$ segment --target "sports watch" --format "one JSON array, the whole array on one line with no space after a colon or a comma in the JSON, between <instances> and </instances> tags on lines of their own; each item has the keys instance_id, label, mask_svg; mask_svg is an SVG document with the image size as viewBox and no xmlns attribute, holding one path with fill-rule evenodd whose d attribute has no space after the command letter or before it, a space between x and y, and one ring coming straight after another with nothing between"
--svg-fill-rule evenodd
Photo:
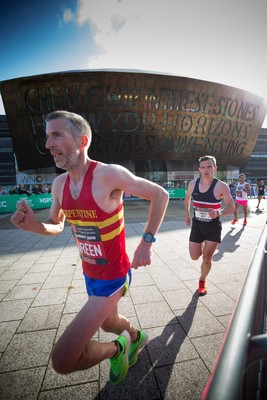
<instances>
[{"instance_id":1,"label":"sports watch","mask_svg":"<svg viewBox=\"0 0 267 400\"><path fill-rule=\"evenodd\" d=\"M156 238L151 234L153 233L148 232L147 233L143 233L142 238L143 238L145 242L150 243L152 243L156 241Z\"/></svg>"}]
</instances>

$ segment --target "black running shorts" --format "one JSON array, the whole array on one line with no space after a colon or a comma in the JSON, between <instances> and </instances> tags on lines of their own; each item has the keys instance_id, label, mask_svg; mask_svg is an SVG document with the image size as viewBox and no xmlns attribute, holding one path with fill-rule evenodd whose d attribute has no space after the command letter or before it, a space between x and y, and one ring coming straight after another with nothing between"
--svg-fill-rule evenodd
<instances>
[{"instance_id":1,"label":"black running shorts","mask_svg":"<svg viewBox=\"0 0 267 400\"><path fill-rule=\"evenodd\" d=\"M192 226L190 235L189 240L191 242L197 243L201 243L206 240L214 242L221 243L221 235L222 227L221 220L218 218L211 220L213 221L207 222L199 221L194 218L192 218Z\"/></svg>"}]
</instances>

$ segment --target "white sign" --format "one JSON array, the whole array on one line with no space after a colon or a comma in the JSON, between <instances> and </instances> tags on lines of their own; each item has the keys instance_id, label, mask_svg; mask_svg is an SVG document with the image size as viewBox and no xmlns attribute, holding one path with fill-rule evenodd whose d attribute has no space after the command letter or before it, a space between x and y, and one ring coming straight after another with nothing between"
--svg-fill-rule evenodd
<instances>
[{"instance_id":1,"label":"white sign","mask_svg":"<svg viewBox=\"0 0 267 400\"><path fill-rule=\"evenodd\" d=\"M28 174L20 172L16 174L16 183L19 184L32 184L30 185L39 184L52 184L57 174Z\"/></svg>"}]
</instances>

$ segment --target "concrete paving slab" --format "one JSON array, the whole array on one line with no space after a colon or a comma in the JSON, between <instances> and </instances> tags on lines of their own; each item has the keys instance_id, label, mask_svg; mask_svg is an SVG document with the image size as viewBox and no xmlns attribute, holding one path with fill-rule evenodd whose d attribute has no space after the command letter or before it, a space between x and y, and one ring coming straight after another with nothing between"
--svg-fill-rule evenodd
<instances>
[{"instance_id":1,"label":"concrete paving slab","mask_svg":"<svg viewBox=\"0 0 267 400\"><path fill-rule=\"evenodd\" d=\"M190 228L184 224L183 201L171 200L165 218L153 246L153 261L151 266L133 271L133 281L129 291L119 304L119 311L128 317L135 326L146 330L149 336L148 345L140 353L136 366L132 367L124 381L118 387L108 384L109 364L107 360L91 369L64 376L53 372L50 358L53 345L62 332L87 300L79 256L68 224L60 237L43 237L18 230L10 224L10 215L0 215L0 386L1 400L26 399L38 400L71 398L75 400L132 399L158 400L165 399L199 400L216 360L217 354L240 292L251 260L266 221L266 212L259 214L249 213L247 227L243 226L241 217L236 225L231 225L231 215L223 219L223 239L214 256L213 266L208 278L208 295L200 298L196 292L200 270L200 261L191 261L188 251L188 240ZM131 258L147 220L148 203L142 200L125 202L125 213L128 253ZM95 340L114 340L115 336L101 331L95 335ZM46 219L48 213L46 209L36 211L37 219ZM250 211L255 209L257 200L249 199Z\"/></svg>"}]
</instances>

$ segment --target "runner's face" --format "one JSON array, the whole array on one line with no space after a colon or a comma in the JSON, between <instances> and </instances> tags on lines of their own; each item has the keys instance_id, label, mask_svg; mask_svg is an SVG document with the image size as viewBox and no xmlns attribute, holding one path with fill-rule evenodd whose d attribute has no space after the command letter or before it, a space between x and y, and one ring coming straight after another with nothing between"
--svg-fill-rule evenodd
<instances>
[{"instance_id":1,"label":"runner's face","mask_svg":"<svg viewBox=\"0 0 267 400\"><path fill-rule=\"evenodd\" d=\"M216 173L217 168L212 161L213 160L204 160L206 161L201 161L198 169L202 177L209 178L215 177L214 176L215 171Z\"/></svg>"},{"instance_id":2,"label":"runner's face","mask_svg":"<svg viewBox=\"0 0 267 400\"><path fill-rule=\"evenodd\" d=\"M78 165L79 156L80 152L80 140L73 137L70 130L70 124L67 120L63 119L53 119L55 120L48 121L46 125L46 134L47 138L46 143L46 148L50 150L50 152L54 159L55 164L59 168L64 169L69 171Z\"/></svg>"},{"instance_id":3,"label":"runner's face","mask_svg":"<svg viewBox=\"0 0 267 400\"><path fill-rule=\"evenodd\" d=\"M240 181L242 184L245 180L246 176L244 175L240 175L239 179L240 177Z\"/></svg>"}]
</instances>

